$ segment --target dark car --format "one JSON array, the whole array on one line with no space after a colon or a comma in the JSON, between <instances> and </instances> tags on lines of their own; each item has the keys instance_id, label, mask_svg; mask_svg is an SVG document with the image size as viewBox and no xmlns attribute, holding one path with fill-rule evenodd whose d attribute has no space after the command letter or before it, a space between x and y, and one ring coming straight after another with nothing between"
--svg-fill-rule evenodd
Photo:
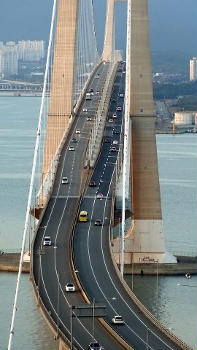
<instances>
[{"instance_id":1,"label":"dark car","mask_svg":"<svg viewBox=\"0 0 197 350\"><path fill-rule=\"evenodd\" d=\"M113 134L120 134L120 131L118 130L113 130Z\"/></svg>"},{"instance_id":2,"label":"dark car","mask_svg":"<svg viewBox=\"0 0 197 350\"><path fill-rule=\"evenodd\" d=\"M104 349L99 343L95 342L94 343L90 343L88 347L88 350L104 350Z\"/></svg>"},{"instance_id":3,"label":"dark car","mask_svg":"<svg viewBox=\"0 0 197 350\"><path fill-rule=\"evenodd\" d=\"M110 152L117 152L117 151L116 147L111 147L110 150Z\"/></svg>"},{"instance_id":4,"label":"dark car","mask_svg":"<svg viewBox=\"0 0 197 350\"><path fill-rule=\"evenodd\" d=\"M72 138L71 142L76 143L77 143L77 139L76 138Z\"/></svg>"},{"instance_id":5,"label":"dark car","mask_svg":"<svg viewBox=\"0 0 197 350\"><path fill-rule=\"evenodd\" d=\"M115 109L118 111L122 111L122 107L120 106L119 106Z\"/></svg>"},{"instance_id":6,"label":"dark car","mask_svg":"<svg viewBox=\"0 0 197 350\"><path fill-rule=\"evenodd\" d=\"M96 182L94 181L90 181L89 186L90 187L96 187Z\"/></svg>"},{"instance_id":7,"label":"dark car","mask_svg":"<svg viewBox=\"0 0 197 350\"><path fill-rule=\"evenodd\" d=\"M98 220L95 220L94 225L97 226L102 226L102 221L100 219L96 219Z\"/></svg>"}]
</instances>

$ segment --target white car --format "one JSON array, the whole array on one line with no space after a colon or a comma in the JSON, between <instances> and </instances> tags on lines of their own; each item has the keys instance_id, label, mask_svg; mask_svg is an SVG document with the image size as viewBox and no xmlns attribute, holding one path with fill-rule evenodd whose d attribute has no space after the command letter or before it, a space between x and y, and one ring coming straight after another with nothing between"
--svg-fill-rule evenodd
<instances>
[{"instance_id":1,"label":"white car","mask_svg":"<svg viewBox=\"0 0 197 350\"><path fill-rule=\"evenodd\" d=\"M74 151L75 150L73 146L70 146L69 149L69 151Z\"/></svg>"},{"instance_id":2,"label":"white car","mask_svg":"<svg viewBox=\"0 0 197 350\"><path fill-rule=\"evenodd\" d=\"M63 177L62 180L62 184L68 184L69 182L67 177Z\"/></svg>"},{"instance_id":3,"label":"white car","mask_svg":"<svg viewBox=\"0 0 197 350\"><path fill-rule=\"evenodd\" d=\"M113 324L124 325L124 320L123 322L122 316L118 315L116 315L112 318L112 322Z\"/></svg>"},{"instance_id":4,"label":"white car","mask_svg":"<svg viewBox=\"0 0 197 350\"><path fill-rule=\"evenodd\" d=\"M78 129L76 129L75 133L78 134L80 134L80 130Z\"/></svg>"},{"instance_id":5,"label":"white car","mask_svg":"<svg viewBox=\"0 0 197 350\"><path fill-rule=\"evenodd\" d=\"M51 237L49 236L45 236L43 240L43 246L51 246L52 242L51 241Z\"/></svg>"},{"instance_id":6,"label":"white car","mask_svg":"<svg viewBox=\"0 0 197 350\"><path fill-rule=\"evenodd\" d=\"M88 111L87 108L83 108L82 110L83 112L87 112Z\"/></svg>"},{"instance_id":7,"label":"white car","mask_svg":"<svg viewBox=\"0 0 197 350\"><path fill-rule=\"evenodd\" d=\"M118 143L118 140L114 140L113 143L115 145L119 144Z\"/></svg>"},{"instance_id":8,"label":"white car","mask_svg":"<svg viewBox=\"0 0 197 350\"><path fill-rule=\"evenodd\" d=\"M67 283L65 286L65 291L68 292L75 292L75 287L73 283Z\"/></svg>"}]
</instances>

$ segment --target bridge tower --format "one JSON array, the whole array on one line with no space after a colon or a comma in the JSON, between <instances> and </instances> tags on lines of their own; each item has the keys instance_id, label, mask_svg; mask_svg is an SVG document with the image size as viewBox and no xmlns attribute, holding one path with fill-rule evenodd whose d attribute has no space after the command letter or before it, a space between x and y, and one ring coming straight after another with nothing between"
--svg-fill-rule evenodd
<instances>
[{"instance_id":1,"label":"bridge tower","mask_svg":"<svg viewBox=\"0 0 197 350\"><path fill-rule=\"evenodd\" d=\"M66 132L71 121L72 117L73 90L74 80L75 51L76 45L77 18L78 14L78 0L58 0L58 9L55 42L51 85L49 109L48 118L46 139L45 146L43 164L43 180L46 179L49 169L53 167L55 156L62 139Z\"/></svg>"},{"instance_id":2,"label":"bridge tower","mask_svg":"<svg viewBox=\"0 0 197 350\"><path fill-rule=\"evenodd\" d=\"M127 2L130 7L131 16L130 25L130 58L128 63L130 71L130 116L132 125L131 140L130 165L130 176L131 182L130 186L132 193L132 201L131 206L133 214L132 219L132 224L126 235L124 261L129 264L132 262L139 263L144 261L157 262L176 262L176 259L165 251L164 235L163 230L159 179L155 129L155 120L156 116L153 98L151 61L150 56L149 33L148 6L148 0L133 0ZM114 17L114 4L116 0L108 0L108 12L111 5L111 15L106 16L106 29L105 40L109 40L108 46L106 42L103 53L103 58L108 57L112 49L112 13ZM116 238L113 249L118 260L119 244Z\"/></svg>"},{"instance_id":3,"label":"bridge tower","mask_svg":"<svg viewBox=\"0 0 197 350\"><path fill-rule=\"evenodd\" d=\"M133 262L153 261L163 262L161 261L171 261L175 262L173 257L168 256L165 252L164 236L163 231L159 180L155 128L155 120L156 116L153 98L151 61L150 57L149 34L148 9L147 0L132 0L131 23L131 36L130 41L131 45L130 68L130 115L132 122L131 149L131 169L132 207L134 223L133 228L130 228L131 233L129 241L125 245L126 251L134 251L133 258Z\"/></svg>"},{"instance_id":4,"label":"bridge tower","mask_svg":"<svg viewBox=\"0 0 197 350\"><path fill-rule=\"evenodd\" d=\"M128 0L107 0L106 11L105 33L104 42L104 46L103 50L102 59L105 61L112 61L113 53L115 49L115 18L114 14L115 10L115 3L118 2L124 2Z\"/></svg>"}]
</instances>

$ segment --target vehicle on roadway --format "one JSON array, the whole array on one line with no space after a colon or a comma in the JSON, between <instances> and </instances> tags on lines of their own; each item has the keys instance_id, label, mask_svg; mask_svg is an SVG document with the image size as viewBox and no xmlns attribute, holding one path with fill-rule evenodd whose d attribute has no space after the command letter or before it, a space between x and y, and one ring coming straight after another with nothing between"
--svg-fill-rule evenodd
<instances>
[{"instance_id":1,"label":"vehicle on roadway","mask_svg":"<svg viewBox=\"0 0 197 350\"><path fill-rule=\"evenodd\" d=\"M123 98L124 97L124 93L121 93L120 92L119 97Z\"/></svg>"},{"instance_id":2,"label":"vehicle on roadway","mask_svg":"<svg viewBox=\"0 0 197 350\"><path fill-rule=\"evenodd\" d=\"M87 222L88 220L88 212L86 211L81 211L79 215L79 221L82 222Z\"/></svg>"},{"instance_id":3,"label":"vehicle on roadway","mask_svg":"<svg viewBox=\"0 0 197 350\"><path fill-rule=\"evenodd\" d=\"M119 144L118 143L118 140L114 140L113 143L115 145Z\"/></svg>"},{"instance_id":4,"label":"vehicle on roadway","mask_svg":"<svg viewBox=\"0 0 197 350\"><path fill-rule=\"evenodd\" d=\"M108 121L109 123L113 123L115 121L113 119L109 119Z\"/></svg>"},{"instance_id":5,"label":"vehicle on roadway","mask_svg":"<svg viewBox=\"0 0 197 350\"><path fill-rule=\"evenodd\" d=\"M86 93L86 100L91 100L91 93Z\"/></svg>"},{"instance_id":6,"label":"vehicle on roadway","mask_svg":"<svg viewBox=\"0 0 197 350\"><path fill-rule=\"evenodd\" d=\"M89 117L85 119L88 121L92 121L92 119L93 118Z\"/></svg>"},{"instance_id":7,"label":"vehicle on roadway","mask_svg":"<svg viewBox=\"0 0 197 350\"><path fill-rule=\"evenodd\" d=\"M122 107L120 106L119 106L115 109L118 111L122 111Z\"/></svg>"},{"instance_id":8,"label":"vehicle on roadway","mask_svg":"<svg viewBox=\"0 0 197 350\"><path fill-rule=\"evenodd\" d=\"M102 226L102 221L100 219L96 219L94 223L95 226Z\"/></svg>"},{"instance_id":9,"label":"vehicle on roadway","mask_svg":"<svg viewBox=\"0 0 197 350\"><path fill-rule=\"evenodd\" d=\"M75 133L78 134L80 134L80 130L78 129L76 129Z\"/></svg>"},{"instance_id":10,"label":"vehicle on roadway","mask_svg":"<svg viewBox=\"0 0 197 350\"><path fill-rule=\"evenodd\" d=\"M90 343L88 347L88 350L104 350L104 349L99 343L95 342L94 343Z\"/></svg>"},{"instance_id":11,"label":"vehicle on roadway","mask_svg":"<svg viewBox=\"0 0 197 350\"><path fill-rule=\"evenodd\" d=\"M115 315L112 319L112 323L115 324L120 325L124 325L125 323L123 320L122 316L119 315Z\"/></svg>"},{"instance_id":12,"label":"vehicle on roadway","mask_svg":"<svg viewBox=\"0 0 197 350\"><path fill-rule=\"evenodd\" d=\"M87 112L89 110L87 108L83 108L82 110L83 112Z\"/></svg>"},{"instance_id":13,"label":"vehicle on roadway","mask_svg":"<svg viewBox=\"0 0 197 350\"><path fill-rule=\"evenodd\" d=\"M112 118L117 118L117 115L114 113L112 116Z\"/></svg>"},{"instance_id":14,"label":"vehicle on roadway","mask_svg":"<svg viewBox=\"0 0 197 350\"><path fill-rule=\"evenodd\" d=\"M75 148L73 146L69 146L69 151L75 151Z\"/></svg>"},{"instance_id":15,"label":"vehicle on roadway","mask_svg":"<svg viewBox=\"0 0 197 350\"><path fill-rule=\"evenodd\" d=\"M110 150L110 152L116 152L117 151L116 147L111 147Z\"/></svg>"},{"instance_id":16,"label":"vehicle on roadway","mask_svg":"<svg viewBox=\"0 0 197 350\"><path fill-rule=\"evenodd\" d=\"M98 199L102 199L103 198L103 194L102 193L98 193L96 197Z\"/></svg>"},{"instance_id":17,"label":"vehicle on roadway","mask_svg":"<svg viewBox=\"0 0 197 350\"><path fill-rule=\"evenodd\" d=\"M68 292L74 292L75 291L75 287L73 283L67 283L65 286L65 291Z\"/></svg>"},{"instance_id":18,"label":"vehicle on roadway","mask_svg":"<svg viewBox=\"0 0 197 350\"><path fill-rule=\"evenodd\" d=\"M89 186L90 187L96 187L96 182L94 181L90 181Z\"/></svg>"},{"instance_id":19,"label":"vehicle on roadway","mask_svg":"<svg viewBox=\"0 0 197 350\"><path fill-rule=\"evenodd\" d=\"M63 177L62 180L62 184L68 184L69 182L67 177Z\"/></svg>"},{"instance_id":20,"label":"vehicle on roadway","mask_svg":"<svg viewBox=\"0 0 197 350\"><path fill-rule=\"evenodd\" d=\"M52 242L51 241L51 237L49 236L45 236L43 240L43 246L51 246Z\"/></svg>"},{"instance_id":21,"label":"vehicle on roadway","mask_svg":"<svg viewBox=\"0 0 197 350\"><path fill-rule=\"evenodd\" d=\"M120 134L120 131L115 129L113 130L113 134Z\"/></svg>"},{"instance_id":22,"label":"vehicle on roadway","mask_svg":"<svg viewBox=\"0 0 197 350\"><path fill-rule=\"evenodd\" d=\"M76 143L78 142L76 138L72 138L71 142Z\"/></svg>"}]
</instances>

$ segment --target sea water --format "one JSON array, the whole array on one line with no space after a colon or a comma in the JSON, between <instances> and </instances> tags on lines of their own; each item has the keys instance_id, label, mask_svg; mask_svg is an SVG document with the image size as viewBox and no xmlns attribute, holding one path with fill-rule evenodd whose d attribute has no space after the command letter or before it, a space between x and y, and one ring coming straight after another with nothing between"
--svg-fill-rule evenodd
<instances>
[{"instance_id":1,"label":"sea water","mask_svg":"<svg viewBox=\"0 0 197 350\"><path fill-rule=\"evenodd\" d=\"M30 179L40 102L40 97L0 97L0 242L0 250L18 251L21 245ZM191 255L196 255L196 229L197 155L197 135L158 135L157 140L163 216L164 220L164 229L167 249L172 253ZM197 289L197 277L192 277L189 281L183 276L159 277L158 287L154 276L134 276L134 291L139 298L154 315L177 335L192 346L197 346L196 331L197 321L196 317L197 301L196 295ZM28 275L23 274L21 279L13 345L15 349L26 350L57 350L58 346L39 312ZM11 273L4 273L0 272L0 350L5 350L7 346L17 274ZM131 277L129 276L126 281L131 285Z\"/></svg>"}]
</instances>

